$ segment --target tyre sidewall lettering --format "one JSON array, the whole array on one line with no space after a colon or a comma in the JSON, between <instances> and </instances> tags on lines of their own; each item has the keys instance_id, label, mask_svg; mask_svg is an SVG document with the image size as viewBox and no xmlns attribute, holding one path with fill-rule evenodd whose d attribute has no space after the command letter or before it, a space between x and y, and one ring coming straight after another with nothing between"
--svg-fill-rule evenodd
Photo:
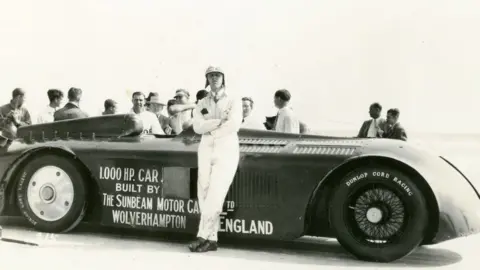
<instances>
[{"instance_id":1,"label":"tyre sidewall lettering","mask_svg":"<svg viewBox=\"0 0 480 270\"><path fill-rule=\"evenodd\" d=\"M25 198L26 190L25 184L28 173L27 170L25 170L21 172L21 178L19 179L17 191L17 198L19 209L27 220L29 222L34 226L38 224L38 222L30 215L28 210L27 209L29 208L27 199Z\"/></svg>"},{"instance_id":2,"label":"tyre sidewall lettering","mask_svg":"<svg viewBox=\"0 0 480 270\"><path fill-rule=\"evenodd\" d=\"M350 174L344 184L348 188L354 188L357 184L362 182L367 179L371 180L375 180L379 179L392 182L399 186L400 189L406 196L411 197L414 195L414 191L408 184L404 182L404 176L398 175L395 172L384 169L373 169L371 170L364 170Z\"/></svg>"}]
</instances>

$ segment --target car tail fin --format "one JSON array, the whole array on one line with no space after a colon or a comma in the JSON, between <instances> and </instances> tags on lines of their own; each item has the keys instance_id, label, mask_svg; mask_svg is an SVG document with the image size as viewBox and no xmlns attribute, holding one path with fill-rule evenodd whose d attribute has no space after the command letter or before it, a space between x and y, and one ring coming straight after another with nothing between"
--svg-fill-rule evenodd
<instances>
[{"instance_id":1,"label":"car tail fin","mask_svg":"<svg viewBox=\"0 0 480 270\"><path fill-rule=\"evenodd\" d=\"M458 172L470 185L477 195L480 200L480 193L478 191L466 175L459 170L455 165L446 158L442 156L438 156L442 159Z\"/></svg>"}]
</instances>

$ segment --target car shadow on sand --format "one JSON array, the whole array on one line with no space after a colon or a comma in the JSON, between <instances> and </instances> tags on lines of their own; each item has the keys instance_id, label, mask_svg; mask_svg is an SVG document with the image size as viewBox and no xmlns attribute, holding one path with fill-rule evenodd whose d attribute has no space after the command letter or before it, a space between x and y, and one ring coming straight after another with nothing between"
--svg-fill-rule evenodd
<instances>
[{"instance_id":1,"label":"car shadow on sand","mask_svg":"<svg viewBox=\"0 0 480 270\"><path fill-rule=\"evenodd\" d=\"M411 254L397 261L390 263L382 263L364 262L357 259L341 247L341 246L335 239L304 237L294 241L283 241L261 240L220 239L219 252L214 252L206 253L210 256L215 256L226 257L249 260L256 260L264 262L279 262L299 264L312 264L316 265L364 267L382 268L403 267L440 267L458 263L462 260L462 256L455 252L446 249L431 247L421 247ZM157 233L153 236L145 239L144 236L122 234L122 237L132 238L136 240L153 241L173 244L175 248L179 248L178 252L190 252L186 245L193 239L180 235L161 235Z\"/></svg>"},{"instance_id":2,"label":"car shadow on sand","mask_svg":"<svg viewBox=\"0 0 480 270\"><path fill-rule=\"evenodd\" d=\"M251 260L256 260L266 262L270 261L301 264L308 264L337 266L349 266L356 267L360 266L377 268L406 267L438 267L450 265L458 263L462 260L462 256L456 252L445 249L432 247L420 247L415 251L409 255L397 261L390 263L382 263L364 262L357 259L347 252L341 246L335 239L308 237L304 237L294 241L253 240L226 238L220 238L219 252L209 252L207 256L217 256ZM161 243L169 245L169 249L177 251L182 253L186 252L190 253L186 245L195 238L190 235L171 233L148 232L128 229L99 228L95 226L84 224L76 230L78 233L91 231L102 234L102 236L127 239L135 241L142 241L142 244L148 243L155 244Z\"/></svg>"},{"instance_id":3,"label":"car shadow on sand","mask_svg":"<svg viewBox=\"0 0 480 270\"><path fill-rule=\"evenodd\" d=\"M434 247L420 247L408 256L391 263L382 263L364 262L357 259L344 250L335 239L304 237L294 241L251 240L227 238L220 238L219 251L202 254L191 254L196 255L216 256L224 258L251 260L256 260L264 262L290 263L304 265L317 265L383 268L402 267L440 267L458 263L463 260L461 255L453 251ZM185 253L191 255L186 245L195 237L189 235L174 233L165 233L142 231L130 229L109 228L86 224L82 224L73 231L68 233L70 240L81 242L84 236L93 236L98 239L98 243L88 244L100 248L110 248L122 241L122 250L145 248L151 250ZM1 225L10 225L31 230L24 222L5 224L4 220Z\"/></svg>"}]
</instances>

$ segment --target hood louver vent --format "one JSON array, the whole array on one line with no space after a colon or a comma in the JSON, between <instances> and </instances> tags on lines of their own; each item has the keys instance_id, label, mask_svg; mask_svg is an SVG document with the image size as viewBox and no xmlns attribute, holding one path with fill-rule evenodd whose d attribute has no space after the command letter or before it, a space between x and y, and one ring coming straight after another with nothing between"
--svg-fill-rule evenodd
<instances>
[{"instance_id":1,"label":"hood louver vent","mask_svg":"<svg viewBox=\"0 0 480 270\"><path fill-rule=\"evenodd\" d=\"M248 138L240 139L240 151L246 153L279 153L289 142L285 140L273 139L264 139Z\"/></svg>"},{"instance_id":2,"label":"hood louver vent","mask_svg":"<svg viewBox=\"0 0 480 270\"><path fill-rule=\"evenodd\" d=\"M347 147L339 147L317 146L297 146L293 151L294 154L316 155L337 155L344 156L353 155L356 149L355 148Z\"/></svg>"},{"instance_id":3,"label":"hood louver vent","mask_svg":"<svg viewBox=\"0 0 480 270\"><path fill-rule=\"evenodd\" d=\"M240 151L246 153L253 153L251 152L258 153L278 153L282 150L283 146L274 146L256 145L244 145L240 146Z\"/></svg>"},{"instance_id":4,"label":"hood louver vent","mask_svg":"<svg viewBox=\"0 0 480 270\"><path fill-rule=\"evenodd\" d=\"M303 140L299 142L299 145L305 144L319 146L319 145L326 146L330 145L347 146L359 146L364 145L364 141L358 140Z\"/></svg>"},{"instance_id":5,"label":"hood louver vent","mask_svg":"<svg viewBox=\"0 0 480 270\"><path fill-rule=\"evenodd\" d=\"M247 138L243 138L241 139L240 140L240 144L244 144L263 145L279 145L284 146L290 142L286 140L276 139L267 139Z\"/></svg>"}]
</instances>

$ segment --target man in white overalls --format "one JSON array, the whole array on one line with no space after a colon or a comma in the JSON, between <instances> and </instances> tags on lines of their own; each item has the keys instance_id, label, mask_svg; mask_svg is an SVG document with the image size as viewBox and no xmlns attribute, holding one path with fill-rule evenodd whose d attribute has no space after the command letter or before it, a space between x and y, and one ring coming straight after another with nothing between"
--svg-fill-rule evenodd
<instances>
[{"instance_id":1,"label":"man in white overalls","mask_svg":"<svg viewBox=\"0 0 480 270\"><path fill-rule=\"evenodd\" d=\"M220 223L220 215L222 211L225 198L236 173L240 156L238 132L242 121L242 100L225 92L225 79L223 71L217 67L209 67L206 72L206 86L210 85L211 90L206 97L199 101L193 113L193 130L202 136L198 151L198 182L197 191L201 217L196 241L189 245L189 249L193 252L204 252L217 250L217 235Z\"/></svg>"}]
</instances>

